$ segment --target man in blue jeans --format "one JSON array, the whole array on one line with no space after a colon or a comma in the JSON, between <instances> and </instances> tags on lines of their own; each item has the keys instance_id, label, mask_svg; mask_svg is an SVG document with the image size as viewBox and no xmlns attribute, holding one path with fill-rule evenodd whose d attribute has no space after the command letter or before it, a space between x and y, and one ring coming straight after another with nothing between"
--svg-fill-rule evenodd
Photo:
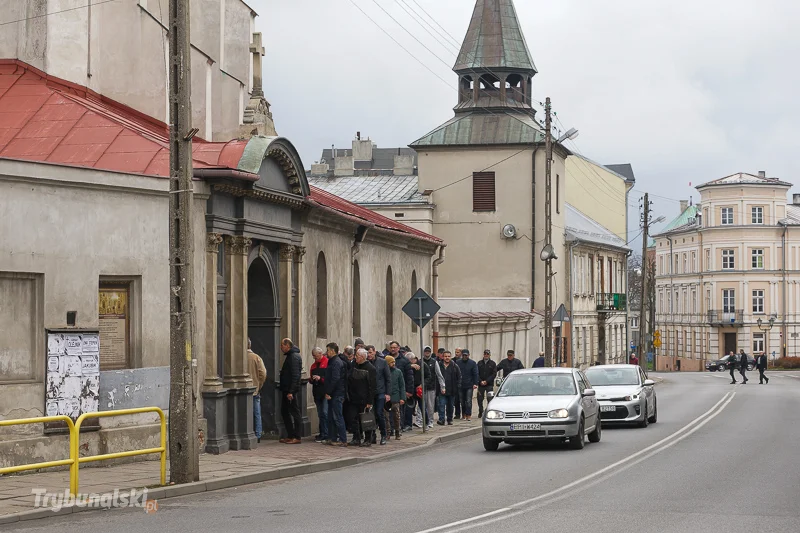
<instances>
[{"instance_id":1,"label":"man in blue jeans","mask_svg":"<svg viewBox=\"0 0 800 533\"><path fill-rule=\"evenodd\" d=\"M248 359L248 370L255 388L253 399L254 432L258 442L260 442L263 431L261 408L261 400L260 391L266 380L267 375L265 366L261 357L253 352L251 348L252 346L250 339L248 337L248 347L247 351Z\"/></svg>"},{"instance_id":2,"label":"man in blue jeans","mask_svg":"<svg viewBox=\"0 0 800 533\"><path fill-rule=\"evenodd\" d=\"M346 392L347 370L343 359L338 356L339 347L334 343L328 343L327 348L328 365L325 372L325 398L328 403L328 434L329 440L322 442L335 446L347 447L347 438L343 412L343 406Z\"/></svg>"},{"instance_id":3,"label":"man in blue jeans","mask_svg":"<svg viewBox=\"0 0 800 533\"><path fill-rule=\"evenodd\" d=\"M324 387L325 375L328 363L328 359L323 353L321 348L315 347L312 351L314 362L310 368L310 382L312 386L312 394L317 410L317 414L319 422L319 433L315 438L315 442L323 442L328 440L328 402L325 398L325 391Z\"/></svg>"},{"instance_id":4,"label":"man in blue jeans","mask_svg":"<svg viewBox=\"0 0 800 533\"><path fill-rule=\"evenodd\" d=\"M375 347L371 345L366 347L368 353L367 359L376 368L376 389L377 393L373 404L376 416L376 421L381 434L380 445L385 445L387 442L387 428L384 407L387 401L390 401L391 385L391 376L389 367L384 358L378 357ZM376 433L372 431L373 444L377 443Z\"/></svg>"}]
</instances>

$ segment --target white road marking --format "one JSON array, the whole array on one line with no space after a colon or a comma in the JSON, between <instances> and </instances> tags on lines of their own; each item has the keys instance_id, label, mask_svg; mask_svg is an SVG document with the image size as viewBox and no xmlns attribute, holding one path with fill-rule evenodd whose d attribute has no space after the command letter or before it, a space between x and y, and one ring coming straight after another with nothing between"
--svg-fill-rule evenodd
<instances>
[{"instance_id":1,"label":"white road marking","mask_svg":"<svg viewBox=\"0 0 800 533\"><path fill-rule=\"evenodd\" d=\"M720 414L732 400L736 393L731 391L727 393L710 409L675 432L661 440L636 453L575 481L549 492L527 500L522 501L500 510L417 532L418 533L429 533L445 530L454 533L508 519L560 500L593 486L675 445L691 435ZM521 509L490 520L483 520L489 516L521 507ZM547 502L539 503L547 498ZM578 489L570 492L574 487ZM540 505L530 506L536 503Z\"/></svg>"}]
</instances>

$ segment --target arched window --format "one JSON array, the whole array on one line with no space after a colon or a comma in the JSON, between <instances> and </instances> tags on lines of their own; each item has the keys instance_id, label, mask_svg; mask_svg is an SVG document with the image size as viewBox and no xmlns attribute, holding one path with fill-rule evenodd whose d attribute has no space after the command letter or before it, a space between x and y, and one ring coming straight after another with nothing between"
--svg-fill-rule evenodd
<instances>
[{"instance_id":1,"label":"arched window","mask_svg":"<svg viewBox=\"0 0 800 533\"><path fill-rule=\"evenodd\" d=\"M355 260L353 268L352 291L353 291L352 300L352 322L353 336L358 338L361 334L361 308L360 279L360 270L358 261Z\"/></svg>"},{"instance_id":2,"label":"arched window","mask_svg":"<svg viewBox=\"0 0 800 533\"><path fill-rule=\"evenodd\" d=\"M317 259L316 299L317 308L316 311L316 322L317 338L327 339L327 310L328 304L327 281L327 267L324 253L320 252Z\"/></svg>"},{"instance_id":3,"label":"arched window","mask_svg":"<svg viewBox=\"0 0 800 533\"><path fill-rule=\"evenodd\" d=\"M411 282L411 294L412 296L417 292L418 288L417 280L416 271L412 271ZM418 329L416 323L412 321L412 333L416 333Z\"/></svg>"},{"instance_id":4,"label":"arched window","mask_svg":"<svg viewBox=\"0 0 800 533\"><path fill-rule=\"evenodd\" d=\"M393 312L394 308L393 297L393 283L392 270L391 266L388 266L386 276L386 297L385 301L386 305L385 311L386 331L386 335L393 335Z\"/></svg>"}]
</instances>

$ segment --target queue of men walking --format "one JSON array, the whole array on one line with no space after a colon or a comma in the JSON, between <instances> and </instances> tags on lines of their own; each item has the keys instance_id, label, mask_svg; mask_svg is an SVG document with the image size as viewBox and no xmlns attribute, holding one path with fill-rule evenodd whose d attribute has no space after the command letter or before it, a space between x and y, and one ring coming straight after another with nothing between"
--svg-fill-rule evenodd
<instances>
[{"instance_id":1,"label":"queue of men walking","mask_svg":"<svg viewBox=\"0 0 800 533\"><path fill-rule=\"evenodd\" d=\"M505 376L523 367L512 349L507 351L506 358L498 364L492 360L490 350L484 350L483 358L475 363L468 349L457 348L454 354L442 347L434 357L430 346L425 347L421 358L394 340L385 351L381 351L357 338L352 346L346 346L342 352L336 343L329 343L324 350L316 346L312 351L314 361L309 370L309 381L319 420L319 432L315 438L316 442L333 446L357 446L368 447L374 444L385 445L392 437L399 441L403 433L424 425L432 429L435 415L438 426L452 425L454 420L472 421L473 395L477 391L478 418L482 417L485 399L488 406L488 392L493 390L497 375ZM299 399L301 383L302 361L299 351L289 338L280 343L285 359L280 372L281 412L287 435L279 441L286 444L300 444L302 418ZM261 437L260 411L256 417L256 437ZM346 439L349 432L352 436L351 440ZM254 405L260 401L256 395Z\"/></svg>"}]
</instances>

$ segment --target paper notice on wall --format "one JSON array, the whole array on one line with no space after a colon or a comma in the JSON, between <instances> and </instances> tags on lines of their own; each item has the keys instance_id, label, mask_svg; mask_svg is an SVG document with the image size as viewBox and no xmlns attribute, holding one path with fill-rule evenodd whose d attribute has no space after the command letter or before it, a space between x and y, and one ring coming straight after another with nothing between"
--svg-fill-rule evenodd
<instances>
[{"instance_id":1,"label":"paper notice on wall","mask_svg":"<svg viewBox=\"0 0 800 533\"><path fill-rule=\"evenodd\" d=\"M45 388L45 411L49 416L64 415L76 419L83 413L95 412L99 411L99 382L100 378L99 357L99 331L74 333L70 332L48 332Z\"/></svg>"}]
</instances>

